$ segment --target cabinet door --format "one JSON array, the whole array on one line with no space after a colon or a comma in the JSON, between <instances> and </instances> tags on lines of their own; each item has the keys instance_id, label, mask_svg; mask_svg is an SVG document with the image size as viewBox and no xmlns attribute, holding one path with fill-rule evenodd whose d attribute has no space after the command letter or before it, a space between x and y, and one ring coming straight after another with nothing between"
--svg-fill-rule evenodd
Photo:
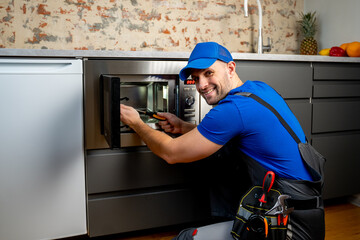
<instances>
[{"instance_id":1,"label":"cabinet door","mask_svg":"<svg viewBox=\"0 0 360 240\"><path fill-rule=\"evenodd\" d=\"M325 166L325 175L324 198L332 198L345 196L360 193L360 184L358 184L358 179L360 167L360 132L351 134L333 135L326 134L322 135L313 136L312 140L312 144L327 160Z\"/></svg>"},{"instance_id":2,"label":"cabinet door","mask_svg":"<svg viewBox=\"0 0 360 240\"><path fill-rule=\"evenodd\" d=\"M282 97L287 98L310 98L312 94L312 69L309 63L276 62L266 62L244 61L236 61L236 71L243 82L250 80L256 80L266 82L282 95Z\"/></svg>"}]
</instances>

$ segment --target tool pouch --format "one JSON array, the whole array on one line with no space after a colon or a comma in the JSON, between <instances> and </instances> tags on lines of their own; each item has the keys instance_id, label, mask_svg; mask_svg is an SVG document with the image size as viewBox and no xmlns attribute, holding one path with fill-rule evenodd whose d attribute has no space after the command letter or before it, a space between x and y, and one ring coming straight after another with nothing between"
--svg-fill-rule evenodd
<instances>
[{"instance_id":1,"label":"tool pouch","mask_svg":"<svg viewBox=\"0 0 360 240\"><path fill-rule=\"evenodd\" d=\"M240 203L233 226L231 233L234 239L239 240L256 240L265 239L278 240L282 240L286 239L287 225L287 221L282 221L285 223L278 223L278 216L270 215L265 215L265 212L269 211L276 203L278 198L281 194L278 190L272 189L267 193L267 202L260 205L259 199L263 193L262 186L253 186L243 197Z\"/></svg>"}]
</instances>

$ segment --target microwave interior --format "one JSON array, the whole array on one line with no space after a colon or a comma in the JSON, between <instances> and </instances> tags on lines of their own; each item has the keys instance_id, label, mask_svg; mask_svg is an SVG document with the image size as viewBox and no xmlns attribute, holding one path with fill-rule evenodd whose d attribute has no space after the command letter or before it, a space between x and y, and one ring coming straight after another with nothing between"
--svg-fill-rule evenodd
<instances>
[{"instance_id":1,"label":"microwave interior","mask_svg":"<svg viewBox=\"0 0 360 240\"><path fill-rule=\"evenodd\" d=\"M126 146L132 146L143 145L134 131L120 121L120 104L131 106L140 111L140 117L144 122L154 129L158 129L158 120L142 113L141 111L156 112L175 112L175 85L176 77L168 76L154 76L132 75L101 75L100 81L101 131L101 135L102 133L111 149Z\"/></svg>"}]
</instances>

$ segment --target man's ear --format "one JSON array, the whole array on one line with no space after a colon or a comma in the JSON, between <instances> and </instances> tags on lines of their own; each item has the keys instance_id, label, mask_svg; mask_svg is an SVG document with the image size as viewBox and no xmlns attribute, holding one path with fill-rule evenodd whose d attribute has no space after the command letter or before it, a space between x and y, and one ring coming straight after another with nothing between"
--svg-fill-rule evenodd
<instances>
[{"instance_id":1,"label":"man's ear","mask_svg":"<svg viewBox=\"0 0 360 240\"><path fill-rule=\"evenodd\" d=\"M231 61L227 63L227 67L228 67L229 74L231 78L235 75L236 71L236 63L233 61Z\"/></svg>"}]
</instances>

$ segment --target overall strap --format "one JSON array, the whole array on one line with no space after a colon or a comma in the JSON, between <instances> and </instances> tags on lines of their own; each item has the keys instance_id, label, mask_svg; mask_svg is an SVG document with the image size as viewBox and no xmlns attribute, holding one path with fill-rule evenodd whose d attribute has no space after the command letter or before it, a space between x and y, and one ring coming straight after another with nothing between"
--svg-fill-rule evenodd
<instances>
[{"instance_id":1,"label":"overall strap","mask_svg":"<svg viewBox=\"0 0 360 240\"><path fill-rule=\"evenodd\" d=\"M314 183L315 189L319 189L315 185L323 181L321 176L316 169L314 170L313 164L309 164L309 162L304 158L303 153L306 149L305 148L303 152L300 148L304 145L292 129L279 113L272 106L256 95L252 93L246 92L239 92L234 95L238 95L252 98L270 110L279 120L284 127L289 133L299 146L299 150L302 157L305 162L313 171L309 171L312 176L318 174L322 180L318 182L304 181L296 181L284 179L278 179L277 183L279 188L287 192L295 187L297 189L307 190L307 194L310 195L313 193L313 185ZM286 204L290 207L294 207L299 210L309 209L313 209L317 208L322 207L322 200L321 196L316 196L314 197L308 196L304 197L300 200L295 197L286 200ZM263 169L255 166L261 166L254 160L250 161L250 163L254 164L255 169ZM306 187L310 185L310 188ZM310 158L313 159L312 155ZM303 183L307 182L307 184Z\"/></svg>"},{"instance_id":2,"label":"overall strap","mask_svg":"<svg viewBox=\"0 0 360 240\"><path fill-rule=\"evenodd\" d=\"M236 95L238 95L252 98L253 99L261 104L270 110L279 120L284 127L289 133L296 142L297 144L301 143L300 139L298 137L292 129L288 124L278 112L278 111L265 101L256 95L252 93L246 92L240 92L235 94Z\"/></svg>"}]
</instances>

